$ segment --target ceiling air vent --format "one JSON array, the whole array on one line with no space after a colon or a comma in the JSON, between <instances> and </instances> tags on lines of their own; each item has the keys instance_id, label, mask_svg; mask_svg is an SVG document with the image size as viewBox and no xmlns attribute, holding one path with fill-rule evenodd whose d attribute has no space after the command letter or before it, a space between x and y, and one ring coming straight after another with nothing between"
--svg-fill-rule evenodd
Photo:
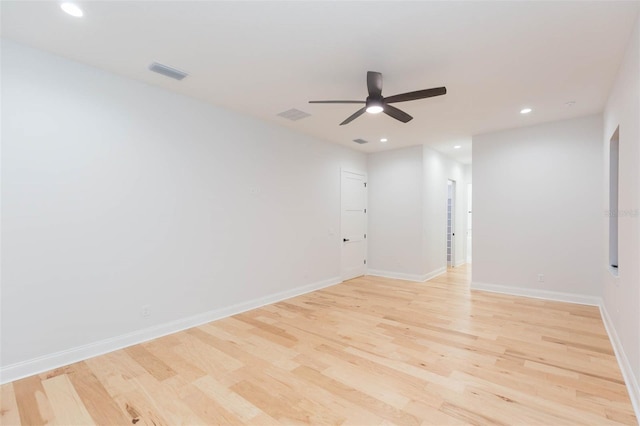
<instances>
[{"instance_id":1,"label":"ceiling air vent","mask_svg":"<svg viewBox=\"0 0 640 426\"><path fill-rule=\"evenodd\" d=\"M188 74L184 72L168 66L155 62L153 62L149 67L150 70L163 75L177 80L181 80L185 78Z\"/></svg>"},{"instance_id":2,"label":"ceiling air vent","mask_svg":"<svg viewBox=\"0 0 640 426\"><path fill-rule=\"evenodd\" d=\"M303 111L294 108L289 110L282 112L278 114L277 115L290 120L292 121L296 121L310 116L311 115Z\"/></svg>"},{"instance_id":3,"label":"ceiling air vent","mask_svg":"<svg viewBox=\"0 0 640 426\"><path fill-rule=\"evenodd\" d=\"M356 143L361 144L365 144L369 142L363 139L359 138L357 139L352 140Z\"/></svg>"}]
</instances>

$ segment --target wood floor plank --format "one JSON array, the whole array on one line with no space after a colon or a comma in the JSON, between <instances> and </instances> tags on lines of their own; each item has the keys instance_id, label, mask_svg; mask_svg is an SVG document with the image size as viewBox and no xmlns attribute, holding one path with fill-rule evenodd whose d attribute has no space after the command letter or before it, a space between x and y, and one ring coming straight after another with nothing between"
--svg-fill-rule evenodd
<instances>
[{"instance_id":1,"label":"wood floor plank","mask_svg":"<svg viewBox=\"0 0 640 426\"><path fill-rule=\"evenodd\" d=\"M226 374L231 371L243 367L242 363L234 359L211 345L206 344L196 337L187 332L181 333L182 344L174 349L175 353L182 357L197 368L204 371L208 374L212 374L216 376L221 376Z\"/></svg>"},{"instance_id":2,"label":"wood floor plank","mask_svg":"<svg viewBox=\"0 0 640 426\"><path fill-rule=\"evenodd\" d=\"M54 415L54 419L53 423L61 426L68 425L76 425L95 424L95 420L91 416L66 374L56 376L42 381L48 401L50 402Z\"/></svg>"},{"instance_id":3,"label":"wood floor plank","mask_svg":"<svg viewBox=\"0 0 640 426\"><path fill-rule=\"evenodd\" d=\"M214 425L242 425L243 421L232 413L232 412L223 405L219 403L197 388L195 390L185 397L181 399L189 408L205 421L205 424Z\"/></svg>"},{"instance_id":4,"label":"wood floor plank","mask_svg":"<svg viewBox=\"0 0 640 426\"><path fill-rule=\"evenodd\" d=\"M43 386L42 381L39 376L32 376L13 383L14 390L20 416L21 425L41 425L52 422L54 418L54 414L52 410L50 401L45 394L45 390Z\"/></svg>"},{"instance_id":5,"label":"wood floor plank","mask_svg":"<svg viewBox=\"0 0 640 426\"><path fill-rule=\"evenodd\" d=\"M108 424L113 423L124 424L128 422L127 418L112 398L99 380L93 373L86 364L81 362L74 364L74 368L72 373L68 375L72 385L79 396L90 415L98 424Z\"/></svg>"},{"instance_id":6,"label":"wood floor plank","mask_svg":"<svg viewBox=\"0 0 640 426\"><path fill-rule=\"evenodd\" d=\"M158 426L180 424L226 424L461 425L541 424L550 425L633 425L637 422L617 361L597 307L469 290L471 266L462 266L425 283L366 276L88 360L59 368L2 386L0 417L2 425L81 424L126 424Z\"/></svg>"},{"instance_id":7,"label":"wood floor plank","mask_svg":"<svg viewBox=\"0 0 640 426\"><path fill-rule=\"evenodd\" d=\"M171 425L161 414L161 409L156 401L146 395L143 389L138 389L134 388L134 390L118 394L114 399L118 406L127 413L129 419L128 423L138 426L167 426Z\"/></svg>"},{"instance_id":8,"label":"wood floor plank","mask_svg":"<svg viewBox=\"0 0 640 426\"><path fill-rule=\"evenodd\" d=\"M206 413L193 411L189 406L182 401L177 390L169 385L159 381L149 373L133 379L137 382L139 388L143 391L148 400L153 402L155 410L171 425L204 425L209 424L200 416Z\"/></svg>"},{"instance_id":9,"label":"wood floor plank","mask_svg":"<svg viewBox=\"0 0 640 426\"><path fill-rule=\"evenodd\" d=\"M218 382L212 376L207 376L197 379L194 384L204 393L227 409L243 422L247 423L255 419L262 414L261 410L238 394L229 389L228 387Z\"/></svg>"},{"instance_id":10,"label":"wood floor plank","mask_svg":"<svg viewBox=\"0 0 640 426\"><path fill-rule=\"evenodd\" d=\"M133 361L122 351L118 351L98 357L89 359L83 362L98 379L112 398L125 393L135 391L135 384L130 380L138 374L129 369L127 364ZM145 371L141 366L137 366L140 370ZM123 362L127 359L127 363Z\"/></svg>"},{"instance_id":11,"label":"wood floor plank","mask_svg":"<svg viewBox=\"0 0 640 426\"><path fill-rule=\"evenodd\" d=\"M160 359L147 350L143 345L136 345L125 349L125 352L139 364L156 379L161 381L173 376L177 373L169 366Z\"/></svg>"},{"instance_id":12,"label":"wood floor plank","mask_svg":"<svg viewBox=\"0 0 640 426\"><path fill-rule=\"evenodd\" d=\"M172 370L174 370L178 376L187 381L192 382L206 375L205 371L199 368L178 354L171 348L153 346L146 348L159 359L163 361L166 365L170 365Z\"/></svg>"},{"instance_id":13,"label":"wood floor plank","mask_svg":"<svg viewBox=\"0 0 640 426\"><path fill-rule=\"evenodd\" d=\"M244 398L260 409L271 417L279 421L287 421L304 422L307 418L304 413L295 408L300 400L299 398L290 398L285 401L277 396L277 394L267 389L265 389L247 380L244 380L232 386L231 390Z\"/></svg>"},{"instance_id":14,"label":"wood floor plank","mask_svg":"<svg viewBox=\"0 0 640 426\"><path fill-rule=\"evenodd\" d=\"M15 425L20 424L20 415L12 383L8 383L0 387L0 424L5 425Z\"/></svg>"},{"instance_id":15,"label":"wood floor plank","mask_svg":"<svg viewBox=\"0 0 640 426\"><path fill-rule=\"evenodd\" d=\"M386 419L407 425L420 423L417 418L378 399L367 394L358 389L352 387L307 367L299 367L294 373L331 392L336 393L342 397L357 405L365 406L372 412Z\"/></svg>"}]
</instances>

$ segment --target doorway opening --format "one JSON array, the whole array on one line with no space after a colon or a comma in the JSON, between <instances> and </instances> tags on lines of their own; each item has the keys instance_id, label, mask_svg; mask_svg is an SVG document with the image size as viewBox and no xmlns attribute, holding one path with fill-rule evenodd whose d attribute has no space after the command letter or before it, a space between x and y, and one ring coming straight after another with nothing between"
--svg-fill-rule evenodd
<instances>
[{"instance_id":1,"label":"doorway opening","mask_svg":"<svg viewBox=\"0 0 640 426\"><path fill-rule=\"evenodd\" d=\"M466 247L467 249L466 260L467 264L472 262L472 184L468 182L467 187L467 232L467 243Z\"/></svg>"},{"instance_id":2,"label":"doorway opening","mask_svg":"<svg viewBox=\"0 0 640 426\"><path fill-rule=\"evenodd\" d=\"M619 126L610 140L609 176L609 267L612 274L618 276L618 243L619 231L618 227L619 209L619 201L618 197L619 187Z\"/></svg>"},{"instance_id":3,"label":"doorway opening","mask_svg":"<svg viewBox=\"0 0 640 426\"><path fill-rule=\"evenodd\" d=\"M455 204L456 182L452 180L448 180L447 185L447 261L447 267L455 267Z\"/></svg>"}]
</instances>

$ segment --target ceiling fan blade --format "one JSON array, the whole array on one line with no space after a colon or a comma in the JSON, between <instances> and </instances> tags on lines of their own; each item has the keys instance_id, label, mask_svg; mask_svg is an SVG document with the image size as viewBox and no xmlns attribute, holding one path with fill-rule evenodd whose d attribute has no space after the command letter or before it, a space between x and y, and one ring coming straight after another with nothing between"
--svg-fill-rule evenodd
<instances>
[{"instance_id":1,"label":"ceiling fan blade","mask_svg":"<svg viewBox=\"0 0 640 426\"><path fill-rule=\"evenodd\" d=\"M350 116L341 123L339 124L341 125L345 125L349 123L355 119L360 116L365 112L366 108L364 107L363 107Z\"/></svg>"},{"instance_id":2,"label":"ceiling fan blade","mask_svg":"<svg viewBox=\"0 0 640 426\"><path fill-rule=\"evenodd\" d=\"M404 123L406 123L411 120L412 120L413 117L401 110L390 105L384 105L384 109L383 112L391 117L396 119Z\"/></svg>"},{"instance_id":3,"label":"ceiling fan blade","mask_svg":"<svg viewBox=\"0 0 640 426\"><path fill-rule=\"evenodd\" d=\"M366 102L365 101L345 100L328 100L324 101L309 101L309 103L334 104L363 104Z\"/></svg>"},{"instance_id":4,"label":"ceiling fan blade","mask_svg":"<svg viewBox=\"0 0 640 426\"><path fill-rule=\"evenodd\" d=\"M367 84L369 96L376 97L380 97L382 90L382 74L378 72L368 71L367 74Z\"/></svg>"},{"instance_id":5,"label":"ceiling fan blade","mask_svg":"<svg viewBox=\"0 0 640 426\"><path fill-rule=\"evenodd\" d=\"M446 87L437 87L439 88L434 88L422 90L400 94L391 96L384 99L385 103L390 103L410 101L443 95L447 93Z\"/></svg>"}]
</instances>

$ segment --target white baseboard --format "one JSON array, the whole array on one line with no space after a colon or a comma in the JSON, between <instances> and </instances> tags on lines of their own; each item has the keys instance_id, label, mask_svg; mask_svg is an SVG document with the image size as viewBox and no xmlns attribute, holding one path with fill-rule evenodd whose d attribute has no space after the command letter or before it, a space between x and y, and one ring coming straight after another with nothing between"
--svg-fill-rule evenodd
<instances>
[{"instance_id":1,"label":"white baseboard","mask_svg":"<svg viewBox=\"0 0 640 426\"><path fill-rule=\"evenodd\" d=\"M631 367L631 365L622 345L612 321L603 302L600 306L600 310L607 333L611 342L622 374L635 412L636 417L640 422L640 387Z\"/></svg>"},{"instance_id":2,"label":"white baseboard","mask_svg":"<svg viewBox=\"0 0 640 426\"><path fill-rule=\"evenodd\" d=\"M46 355L0 368L0 384L6 383L37 374L137 344L237 314L337 284L343 281L338 276L330 279L292 289L222 308L185 318L139 330L134 332Z\"/></svg>"},{"instance_id":3,"label":"white baseboard","mask_svg":"<svg viewBox=\"0 0 640 426\"><path fill-rule=\"evenodd\" d=\"M424 282L430 280L447 272L447 270L446 266L435 270L422 276L422 280L420 281Z\"/></svg>"},{"instance_id":4,"label":"white baseboard","mask_svg":"<svg viewBox=\"0 0 640 426\"><path fill-rule=\"evenodd\" d=\"M388 278L398 279L417 282L422 282L422 276L415 274L409 274L389 271L368 269L366 275L378 276Z\"/></svg>"},{"instance_id":5,"label":"white baseboard","mask_svg":"<svg viewBox=\"0 0 640 426\"><path fill-rule=\"evenodd\" d=\"M426 274L421 275L396 272L380 270L373 270L369 269L366 275L378 276L388 278L398 279L417 282L425 282L445 273L446 273L447 269L445 266L436 270Z\"/></svg>"},{"instance_id":6,"label":"white baseboard","mask_svg":"<svg viewBox=\"0 0 640 426\"><path fill-rule=\"evenodd\" d=\"M571 293L566 293L530 288L524 288L508 286L477 282L472 282L470 286L471 290L476 290L520 296L542 299L559 301L594 306L600 306L603 300L599 297L583 295Z\"/></svg>"},{"instance_id":7,"label":"white baseboard","mask_svg":"<svg viewBox=\"0 0 640 426\"><path fill-rule=\"evenodd\" d=\"M468 262L465 260L461 260L454 263L456 264L453 266L457 267L463 265Z\"/></svg>"}]
</instances>

